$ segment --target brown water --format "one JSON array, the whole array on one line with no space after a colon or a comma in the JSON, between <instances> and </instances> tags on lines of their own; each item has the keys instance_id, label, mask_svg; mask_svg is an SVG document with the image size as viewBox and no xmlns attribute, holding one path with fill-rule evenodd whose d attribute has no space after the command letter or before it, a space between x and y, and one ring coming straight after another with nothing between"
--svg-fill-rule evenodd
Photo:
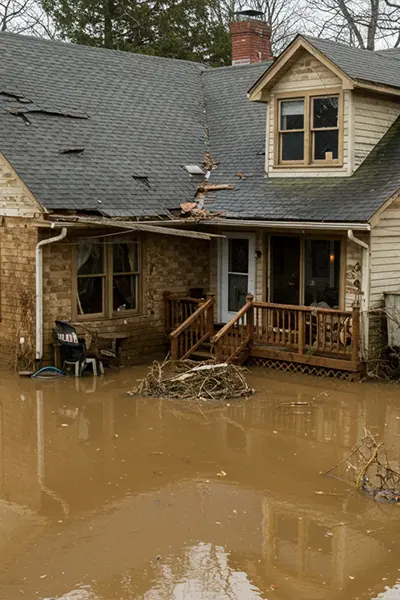
<instances>
[{"instance_id":1,"label":"brown water","mask_svg":"<svg viewBox=\"0 0 400 600\"><path fill-rule=\"evenodd\" d=\"M108 373L104 379L66 379L50 382L19 381L3 373L0 389L0 600L66 600L285 600L400 598L400 506L381 505L354 492L350 485L318 474L344 458L366 427L386 442L396 465L400 459L400 388L383 384L356 384L252 370L250 382L258 391L249 401L232 401L219 409L190 409L176 402L144 400L122 396L144 372L144 367ZM292 402L310 402L291 407Z\"/></svg>"}]
</instances>

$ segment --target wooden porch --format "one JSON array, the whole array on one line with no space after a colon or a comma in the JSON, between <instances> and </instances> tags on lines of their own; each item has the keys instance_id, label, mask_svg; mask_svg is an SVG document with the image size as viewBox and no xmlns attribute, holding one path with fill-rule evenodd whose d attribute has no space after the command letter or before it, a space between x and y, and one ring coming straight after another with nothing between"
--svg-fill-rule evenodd
<instances>
[{"instance_id":1,"label":"wooden porch","mask_svg":"<svg viewBox=\"0 0 400 600\"><path fill-rule=\"evenodd\" d=\"M307 306L287 305L255 301L252 295L248 295L245 304L229 322L222 326L215 325L215 297L211 293L203 300L188 298L181 298L164 293L165 311L165 329L171 344L171 356L173 360L192 358L206 359L214 356L217 360L244 364L249 358L282 361L355 373L361 371L361 364L359 356L360 336L360 312L358 306L348 311Z\"/></svg>"}]
</instances>

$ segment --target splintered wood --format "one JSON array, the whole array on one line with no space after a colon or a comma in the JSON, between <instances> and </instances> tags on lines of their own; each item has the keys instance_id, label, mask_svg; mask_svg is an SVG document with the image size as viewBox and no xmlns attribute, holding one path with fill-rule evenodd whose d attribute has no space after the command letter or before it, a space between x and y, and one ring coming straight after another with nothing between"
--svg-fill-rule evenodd
<instances>
[{"instance_id":1,"label":"splintered wood","mask_svg":"<svg viewBox=\"0 0 400 600\"><path fill-rule=\"evenodd\" d=\"M213 361L199 362L188 360L180 361L166 361L162 364L156 361L150 366L148 375L139 382L139 386L127 393L134 395L170 399L178 399L188 401L197 401L218 402L235 398L248 397L254 393L253 389L248 386L244 376L246 369L232 364L222 363L217 364Z\"/></svg>"}]
</instances>

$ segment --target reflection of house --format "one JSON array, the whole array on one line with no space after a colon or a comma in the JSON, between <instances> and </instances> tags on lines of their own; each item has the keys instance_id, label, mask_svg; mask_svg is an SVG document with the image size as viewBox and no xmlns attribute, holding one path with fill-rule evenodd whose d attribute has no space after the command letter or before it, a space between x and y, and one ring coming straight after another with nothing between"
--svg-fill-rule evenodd
<instances>
[{"instance_id":1,"label":"reflection of house","mask_svg":"<svg viewBox=\"0 0 400 600\"><path fill-rule=\"evenodd\" d=\"M24 571L27 579L21 584L27 598L39 591L46 598L69 593L79 582L89 583L100 596L111 597L111 590L129 595L124 587L142 582L145 591L154 568L154 581L163 583L160 571L169 573L170 585L207 574L210 578L201 584L221 585L221 573L247 573L242 585L248 585L248 579L275 600L323 598L339 599L352 580L368 570L372 585L382 579L383 565L387 564L387 542L379 535L386 516L371 500L350 501L344 516L341 497L315 495L315 490L328 489L331 482L318 476L319 471L344 457L357 439L359 426L377 424L388 446L396 442L399 430L389 420L397 415L389 400L387 413L374 402L376 387L363 386L363 399L357 413L358 391L353 387L336 390L318 382L312 387L302 386L298 378L283 380L276 403L276 390L258 400L231 403L225 410L207 413L207 421L200 412L181 410L175 404L142 402L134 398L120 398L120 391L129 385L129 375L116 386L106 380L62 381L33 389L32 382L20 382L18 391L24 399L0 386L4 419L0 463L1 495L56 518L55 526L17 557L0 586L0 597L13 600L21 595L11 583ZM281 408L288 401L308 401L325 391L330 396L307 407ZM203 557L209 568L195 571L193 560L201 554L200 542L206 544ZM38 581L37 572L51 561L52 568L46 579ZM224 478L216 476L221 468L228 474ZM161 556L162 569L157 566L156 556ZM57 574L64 572L61 585ZM15 412L14 427L10 420Z\"/></svg>"},{"instance_id":2,"label":"reflection of house","mask_svg":"<svg viewBox=\"0 0 400 600\"><path fill-rule=\"evenodd\" d=\"M174 346L177 355L191 353L215 333L214 324L229 323L228 328L217 335L219 353L242 360L250 354L271 364L300 364L352 371L359 370L359 318L356 306L361 305L361 337L363 358L375 345L376 327L369 336L367 310L382 301L383 291L398 289L398 188L400 61L395 53L365 51L299 35L274 62L253 64L257 56L269 59L269 27L245 14L233 26L234 68L209 69L200 64L64 44L4 34L0 38L4 68L0 105L2 131L0 165L1 216L0 243L2 262L0 356L6 361L25 338L19 352L50 360L51 332L55 318L69 319L107 336L130 332L123 345L126 359L132 361L164 348L164 317L172 316L167 330L184 321ZM198 305L181 301L177 313L170 298L166 316L161 293L168 291L182 299L191 292L198 297L212 291L216 296L194 322L185 320ZM236 319L249 291L259 303L247 306L248 318ZM322 303L328 311L310 309L310 305ZM35 269L39 294L35 303Z\"/></svg>"}]
</instances>

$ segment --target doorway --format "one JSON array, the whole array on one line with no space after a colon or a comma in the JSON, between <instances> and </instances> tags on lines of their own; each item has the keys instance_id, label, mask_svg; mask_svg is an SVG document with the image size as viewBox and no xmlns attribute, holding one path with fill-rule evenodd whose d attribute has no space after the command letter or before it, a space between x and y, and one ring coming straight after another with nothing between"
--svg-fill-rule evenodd
<instances>
[{"instance_id":1,"label":"doorway","mask_svg":"<svg viewBox=\"0 0 400 600\"><path fill-rule=\"evenodd\" d=\"M220 320L225 323L232 319L241 307L245 304L247 294L255 294L255 233L229 232L225 232L225 237L222 241L221 264L221 274L220 278L221 286L220 295L221 299L220 308Z\"/></svg>"}]
</instances>

